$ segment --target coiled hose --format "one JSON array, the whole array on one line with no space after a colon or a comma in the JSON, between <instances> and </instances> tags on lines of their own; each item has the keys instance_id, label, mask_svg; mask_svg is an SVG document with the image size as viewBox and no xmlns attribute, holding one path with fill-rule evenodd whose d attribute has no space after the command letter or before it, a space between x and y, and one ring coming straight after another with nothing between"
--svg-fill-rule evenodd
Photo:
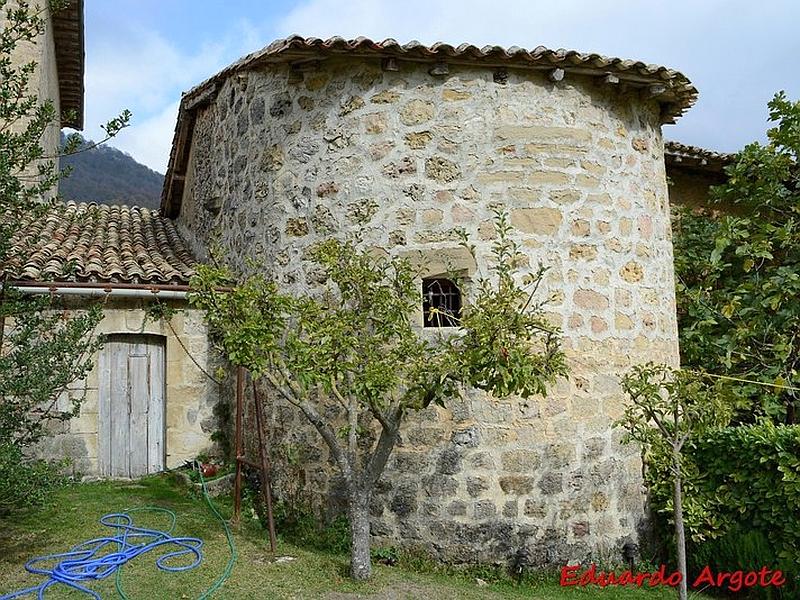
<instances>
[{"instance_id":1,"label":"coiled hose","mask_svg":"<svg viewBox=\"0 0 800 600\"><path fill-rule=\"evenodd\" d=\"M125 512L107 514L100 519L101 524L114 530L114 535L96 538L80 543L66 552L47 555L30 559L25 565L26 571L48 577L41 584L0 596L0 600L9 600L36 593L38 600L43 600L45 591L55 584L61 583L87 594L96 600L101 600L101 595L83 585L88 582L105 579L114 573L116 589L121 598L128 600L121 586L121 568L129 561L158 548L168 550L154 561L159 569L166 572L176 572L189 570L198 566L202 560L202 539L192 537L175 537L171 535L176 525L176 514L168 509L148 506L129 510ZM230 576L237 557L236 549L228 523L219 512L207 492L205 481L200 473L203 496L212 513L222 524L230 551L230 557L223 572L197 600L205 600L218 590ZM151 511L166 513L172 519L168 530L163 531L135 526L130 513L139 511ZM183 564L174 564L182 559L190 561Z\"/></svg>"}]
</instances>

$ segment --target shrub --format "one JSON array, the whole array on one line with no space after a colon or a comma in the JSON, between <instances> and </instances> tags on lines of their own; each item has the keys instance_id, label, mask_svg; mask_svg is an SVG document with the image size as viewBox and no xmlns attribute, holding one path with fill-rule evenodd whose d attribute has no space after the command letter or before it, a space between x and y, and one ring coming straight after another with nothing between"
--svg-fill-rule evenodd
<instances>
[{"instance_id":1,"label":"shrub","mask_svg":"<svg viewBox=\"0 0 800 600\"><path fill-rule=\"evenodd\" d=\"M787 584L782 589L783 597L797 597L798 587L797 575L800 570L800 514L797 509L800 504L800 426L776 425L767 420L753 425L723 428L709 433L687 448L685 466L688 472L684 508L690 543L689 555L694 573L707 564L717 571L731 571L739 569L778 568L787 572ZM664 461L652 456L648 460L647 476L653 508L658 516L658 526L666 533L672 500L670 486L663 484ZM762 597L770 597L761 591Z\"/></svg>"},{"instance_id":2,"label":"shrub","mask_svg":"<svg viewBox=\"0 0 800 600\"><path fill-rule=\"evenodd\" d=\"M695 462L701 466L706 475L702 483L703 494L716 497L718 509L723 511L731 525L736 524L765 533L777 552L778 558L798 561L797 550L800 546L800 516L796 509L800 504L800 426L777 426L767 420L760 424L722 429L708 436L698 445Z\"/></svg>"},{"instance_id":3,"label":"shrub","mask_svg":"<svg viewBox=\"0 0 800 600\"><path fill-rule=\"evenodd\" d=\"M63 465L59 463L50 463L39 460L26 460L21 451L14 443L0 444L0 516L5 515L16 509L43 505L51 489L65 482L65 478L60 474L60 469Z\"/></svg>"},{"instance_id":4,"label":"shrub","mask_svg":"<svg viewBox=\"0 0 800 600\"><path fill-rule=\"evenodd\" d=\"M690 560L689 569L691 573L698 574L706 565L715 573L737 569L745 571L758 571L764 566L781 570L786 578L786 584L779 588L753 588L747 591L742 590L739 594L746 594L746 598L762 598L766 600L796 598L800 590L797 580L797 565L789 560L777 558L775 548L763 532L756 530L744 530L741 525L737 524L721 537L690 547Z\"/></svg>"},{"instance_id":5,"label":"shrub","mask_svg":"<svg viewBox=\"0 0 800 600\"><path fill-rule=\"evenodd\" d=\"M295 545L316 550L341 554L349 553L351 542L348 519L343 515L339 515L329 520L323 520L317 517L312 509L307 506L290 506L282 502L277 502L274 506L274 513L276 528L282 538ZM258 510L262 525L266 526L266 521ZM256 500L260 503L260 498Z\"/></svg>"}]
</instances>

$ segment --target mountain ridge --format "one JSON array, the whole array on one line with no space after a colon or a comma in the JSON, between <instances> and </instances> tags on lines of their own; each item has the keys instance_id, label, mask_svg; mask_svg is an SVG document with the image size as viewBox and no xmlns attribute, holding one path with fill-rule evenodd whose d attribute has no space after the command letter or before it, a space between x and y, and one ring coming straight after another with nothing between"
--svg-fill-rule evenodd
<instances>
[{"instance_id":1,"label":"mountain ridge","mask_svg":"<svg viewBox=\"0 0 800 600\"><path fill-rule=\"evenodd\" d=\"M154 209L159 209L164 179L163 175L138 162L128 154L107 144L91 147L95 142L81 138L80 152L60 158L60 168L70 170L69 175L62 178L59 183L59 195L63 200L81 202L93 202L105 204L123 204ZM66 137L62 132L62 144Z\"/></svg>"}]
</instances>

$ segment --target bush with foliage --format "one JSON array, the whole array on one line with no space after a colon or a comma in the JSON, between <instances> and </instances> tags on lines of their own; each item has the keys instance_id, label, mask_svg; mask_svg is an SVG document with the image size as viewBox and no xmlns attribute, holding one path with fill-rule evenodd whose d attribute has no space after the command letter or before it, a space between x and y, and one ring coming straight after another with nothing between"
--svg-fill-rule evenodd
<instances>
[{"instance_id":1,"label":"bush with foliage","mask_svg":"<svg viewBox=\"0 0 800 600\"><path fill-rule=\"evenodd\" d=\"M776 125L767 131L768 142L748 144L725 169L726 182L710 190L720 214L679 210L674 227L674 240L681 361L683 367L739 379L730 383L738 398L736 421L747 423L765 415L777 422L795 423L800 417L800 301L800 205L800 101L790 101L781 91L769 103L769 119Z\"/></svg>"},{"instance_id":2,"label":"bush with foliage","mask_svg":"<svg viewBox=\"0 0 800 600\"><path fill-rule=\"evenodd\" d=\"M800 546L800 479L800 426L778 426L766 421L755 425L727 428L715 432L701 440L693 454L695 462L702 465L705 476L700 485L703 495L714 498L717 505L717 511L731 526L735 523L745 524L748 529L759 530L766 534L777 551L778 557L795 560L800 568L800 557L797 551Z\"/></svg>"},{"instance_id":3,"label":"bush with foliage","mask_svg":"<svg viewBox=\"0 0 800 600\"><path fill-rule=\"evenodd\" d=\"M690 545L690 559L689 572L695 576L708 566L713 573L730 572L739 569L745 572L758 571L765 566L772 571L781 570L786 582L780 587L755 588L741 590L736 597L745 597L749 599L778 600L777 599L793 600L800 596L800 583L797 562L778 557L774 546L761 530L751 530L742 525L736 525L718 538L709 539L702 543Z\"/></svg>"},{"instance_id":4,"label":"bush with foliage","mask_svg":"<svg viewBox=\"0 0 800 600\"><path fill-rule=\"evenodd\" d=\"M688 534L690 563L696 571L708 564L717 570L728 571L766 566L786 570L789 575L783 592L800 591L800 554L800 520L797 515L800 504L800 426L775 425L767 419L757 424L712 430L686 446L682 463L686 471L684 503L685 525ZM673 507L671 488L664 480L668 475L668 463L652 455L647 462L647 479L653 507L659 517L659 526L666 533Z\"/></svg>"},{"instance_id":5,"label":"bush with foliage","mask_svg":"<svg viewBox=\"0 0 800 600\"><path fill-rule=\"evenodd\" d=\"M17 444L0 442L0 516L3 516L22 506L38 506L44 503L51 489L63 483L65 479L61 473L62 464L35 460L26 460Z\"/></svg>"},{"instance_id":6,"label":"bush with foliage","mask_svg":"<svg viewBox=\"0 0 800 600\"><path fill-rule=\"evenodd\" d=\"M682 578L679 587L679 599L684 600L688 597L686 546L684 509L693 506L685 501L687 483L693 483L692 475L696 476L695 464L685 459L686 449L708 432L728 424L730 420L729 407L719 389L712 388L690 371L677 369L661 364L648 363L634 367L622 380L622 386L629 400L623 415L615 424L626 430L623 443L636 442L642 446L646 464L655 466L652 472L657 477L650 477L648 481L655 493L672 498L672 503L665 502L672 516L677 566Z\"/></svg>"}]
</instances>

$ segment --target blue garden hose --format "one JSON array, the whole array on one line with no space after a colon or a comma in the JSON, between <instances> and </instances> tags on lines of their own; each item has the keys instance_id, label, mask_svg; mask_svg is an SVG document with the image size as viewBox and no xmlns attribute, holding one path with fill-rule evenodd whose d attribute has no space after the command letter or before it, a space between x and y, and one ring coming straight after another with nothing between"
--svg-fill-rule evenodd
<instances>
[{"instance_id":1,"label":"blue garden hose","mask_svg":"<svg viewBox=\"0 0 800 600\"><path fill-rule=\"evenodd\" d=\"M45 590L58 583L64 584L87 594L98 600L102 599L99 594L81 584L104 579L116 573L128 561L157 548L166 548L170 550L156 559L156 565L161 571L174 572L189 570L199 565L202 559L202 539L190 537L172 537L169 532L135 526L130 515L126 513L112 513L101 517L100 523L114 530L114 535L92 539L77 545L66 552L42 556L29 560L25 565L26 571L48 577L42 584L1 596L0 600L8 600L35 593L40 600L44 598ZM175 564L178 559L191 559L187 564ZM158 510L172 514L174 528L174 514L164 509L149 508L149 510Z\"/></svg>"},{"instance_id":2,"label":"blue garden hose","mask_svg":"<svg viewBox=\"0 0 800 600\"><path fill-rule=\"evenodd\" d=\"M158 557L155 562L160 571L177 572L189 570L198 566L202 560L203 540L193 537L174 537L170 534L175 528L176 516L171 510L157 507L143 507L120 513L107 514L100 519L100 523L114 530L114 536L100 537L80 543L66 552L42 556L31 559L25 565L26 571L48 577L41 584L0 596L0 600L9 600L36 593L39 600L43 600L45 591L53 585L60 583L87 594L96 600L101 600L101 595L81 584L116 575L116 588L121 598L127 598L122 590L119 576L123 565L137 557L158 548L169 550ZM210 500L201 474L203 493L208 506L223 525L230 552L230 558L222 574L200 598L205 599L215 592L229 577L237 556L229 526ZM167 532L135 526L132 518L127 512L156 511L168 514L172 520ZM175 564L181 560L184 564Z\"/></svg>"}]
</instances>

